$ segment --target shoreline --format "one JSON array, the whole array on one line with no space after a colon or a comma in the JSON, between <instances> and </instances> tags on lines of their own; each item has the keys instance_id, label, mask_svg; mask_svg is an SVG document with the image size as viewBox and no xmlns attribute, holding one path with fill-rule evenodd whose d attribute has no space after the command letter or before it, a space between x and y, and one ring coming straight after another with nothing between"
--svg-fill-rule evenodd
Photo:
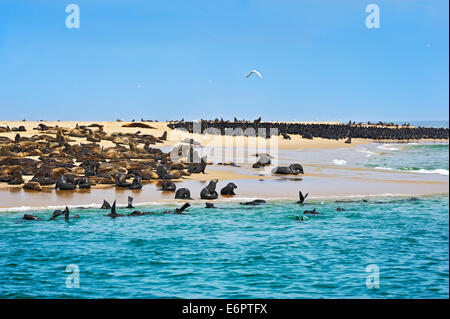
<instances>
[{"instance_id":1,"label":"shoreline","mask_svg":"<svg viewBox=\"0 0 450 319\"><path fill-rule=\"evenodd\" d=\"M440 198L448 197L450 193L434 193L418 195L408 194L392 194L388 193L384 194L335 196L308 196L308 202L300 206L296 202L299 198L287 198L283 197L277 198L264 198L268 205L287 204L297 205L300 210L311 208L311 205L329 203L339 203L340 200L345 200L341 203L365 203L360 200L367 200L366 204L379 204L373 200L382 199L387 199L392 201L413 198L421 199ZM60 204L44 206L28 206L0 207L0 213L7 213L26 212L30 211L37 212L50 210L63 209L67 206L71 210L77 210L100 209L103 203L85 203L87 204L69 205ZM180 200L163 200L132 203L135 208L156 206L159 207L178 207L187 202L194 207L200 206L204 207L206 203L212 201L199 199L191 200ZM241 202L251 201L257 199L263 199L256 197L236 197L234 198L220 198L213 201L214 205L235 205L239 206ZM124 200L117 203L117 209L126 209L131 210L126 207L128 201ZM110 212L106 208L104 212Z\"/></svg>"},{"instance_id":2,"label":"shoreline","mask_svg":"<svg viewBox=\"0 0 450 319\"><path fill-rule=\"evenodd\" d=\"M222 154L230 155L230 148L248 150L243 162L236 161L240 166L221 165L215 164L206 166L206 174L194 174L173 180L178 188L187 186L191 191L192 197L197 198L202 188L206 186L206 182L215 179L219 180L218 191L229 182L235 182L238 187L235 201L258 198L267 200L274 199L298 200L298 191L309 192L311 198L348 198L352 196L369 196L382 197L386 194L390 196L427 196L433 194L448 194L448 175L436 174L425 174L417 172L334 164L330 161L320 162L325 153L332 158L339 159L341 154L362 147L368 148L374 144L398 144L435 143L448 145L448 140L434 139L412 140L406 141L362 139L352 139L352 144L347 144L342 140L322 139L324 138L305 139L298 135L291 135L291 140L286 140L279 136L266 139L259 137L208 135L193 134L168 128L168 122L144 122L153 128L121 127L130 122L75 121L65 122L17 121L11 122L0 121L0 127L7 125L11 127L25 126L26 132L0 132L0 137L7 137L13 141L17 133L22 137L29 137L40 134L53 136L57 133L33 130L39 124L72 129L77 125L101 124L105 133L110 134L117 132L134 134L139 131L144 134L160 136L167 130L167 140L151 146L166 152L186 138L200 141L204 149ZM142 191L116 189L114 185L106 184L97 184L89 190L61 191L53 190L54 186L42 186L42 192L22 190L20 185L10 185L0 182L0 211L13 207L63 207L67 204L74 206L102 203L103 199L125 201L128 194L133 194L137 203L180 203L174 197L174 193L166 193L158 190L156 184L162 180L153 179L144 181ZM257 157L253 155L265 147L275 144L281 166L296 162L305 166L305 174L295 175L280 175L252 168L251 164L257 161ZM73 145L89 143L86 138L70 137L69 144ZM101 139L98 146L107 148L115 145L112 141ZM26 175L22 177L26 183L34 176ZM38 157L26 156L36 160ZM304 158L307 152L310 158ZM81 163L75 162L75 167Z\"/></svg>"}]
</instances>

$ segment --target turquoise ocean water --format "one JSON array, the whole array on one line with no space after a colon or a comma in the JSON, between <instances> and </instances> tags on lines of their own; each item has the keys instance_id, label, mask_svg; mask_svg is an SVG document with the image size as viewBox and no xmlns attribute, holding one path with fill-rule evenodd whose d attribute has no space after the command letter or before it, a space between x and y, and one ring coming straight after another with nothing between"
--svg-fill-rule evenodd
<instances>
[{"instance_id":1,"label":"turquoise ocean water","mask_svg":"<svg viewBox=\"0 0 450 319\"><path fill-rule=\"evenodd\" d=\"M82 218L68 221L20 221L23 212L9 212L0 214L0 298L305 298L449 298L449 222L448 197L436 196L413 201L402 198L377 198L364 202L338 203L331 201L313 202L302 207L294 203L272 202L265 206L247 208L238 204L215 204L222 209L205 209L199 204L189 209L190 215L157 215L111 219L103 216L105 210L93 209L77 209ZM80 287L66 288L66 267L69 263L79 266ZM376 265L379 269L380 285L378 289L366 288L367 265ZM302 216L303 210L315 207L321 214L302 222L295 221L295 216ZM37 211L36 215L46 219L51 215L51 211ZM153 207L146 210L161 211L168 207ZM335 211L339 206L347 211Z\"/></svg>"},{"instance_id":2,"label":"turquoise ocean water","mask_svg":"<svg viewBox=\"0 0 450 319\"><path fill-rule=\"evenodd\" d=\"M271 201L264 206L248 207L233 203L216 202L217 209L204 209L204 204L193 202L188 215L156 215L113 219L103 216L107 211L96 208L72 209L72 214L80 214L80 219L47 221L53 210L25 211L19 208L0 212L0 298L449 298L449 195L434 195L413 200L392 197L368 198L368 202L337 202L333 199L310 199L304 207L289 201ZM327 164L337 156L351 166L413 171L429 174L448 175L448 144L411 144L373 144L339 153L325 153L320 159ZM66 268L71 263L79 268L79 288L68 288ZM379 288L371 289L366 286L368 264L379 268ZM303 210L315 208L321 213L299 223L294 217L303 215ZM159 212L180 205L154 205L137 207L141 210ZM43 221L20 221L25 212L41 217ZM314 160L313 154L303 153L305 161ZM119 213L128 213L132 210L119 209ZM335 211L339 206L346 211Z\"/></svg>"}]
</instances>

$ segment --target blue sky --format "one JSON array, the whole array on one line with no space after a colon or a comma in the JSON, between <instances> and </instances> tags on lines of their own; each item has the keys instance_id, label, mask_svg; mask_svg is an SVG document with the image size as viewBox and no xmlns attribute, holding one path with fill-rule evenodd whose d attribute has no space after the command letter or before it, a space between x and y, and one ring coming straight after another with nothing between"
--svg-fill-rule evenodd
<instances>
[{"instance_id":1,"label":"blue sky","mask_svg":"<svg viewBox=\"0 0 450 319\"><path fill-rule=\"evenodd\" d=\"M82 0L76 1L26 0L0 0L0 120L78 120L155 119L159 120L213 118L217 117L254 119L260 116L267 120L440 120L449 118L449 39L448 0L414 1L300 1L232 0L216 1ZM374 2L380 6L380 29L368 29L365 25L365 6ZM66 29L66 4L77 3L80 8L80 29ZM244 77L251 69L259 69L264 79Z\"/></svg>"}]
</instances>

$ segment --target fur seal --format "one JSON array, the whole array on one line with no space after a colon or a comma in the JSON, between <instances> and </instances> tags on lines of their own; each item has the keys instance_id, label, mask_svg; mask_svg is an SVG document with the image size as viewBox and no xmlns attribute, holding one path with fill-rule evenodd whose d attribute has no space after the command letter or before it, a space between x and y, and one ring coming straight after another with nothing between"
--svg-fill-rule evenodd
<instances>
[{"instance_id":1,"label":"fur seal","mask_svg":"<svg viewBox=\"0 0 450 319\"><path fill-rule=\"evenodd\" d=\"M91 187L91 183L88 177L82 177L77 180L78 187L81 189L90 189Z\"/></svg>"},{"instance_id":2,"label":"fur seal","mask_svg":"<svg viewBox=\"0 0 450 319\"><path fill-rule=\"evenodd\" d=\"M244 205L249 205L253 206L260 205L266 203L266 201L261 199L257 199L249 202L242 202L239 204Z\"/></svg>"},{"instance_id":3,"label":"fur seal","mask_svg":"<svg viewBox=\"0 0 450 319\"><path fill-rule=\"evenodd\" d=\"M218 181L217 179L214 179L209 182L209 185L204 188L203 188L200 194L201 199L204 199L213 200L218 198L218 195L215 189L216 189L216 185Z\"/></svg>"},{"instance_id":4,"label":"fur seal","mask_svg":"<svg viewBox=\"0 0 450 319\"><path fill-rule=\"evenodd\" d=\"M306 199L306 197L307 197L309 193L307 193L303 196L302 192L300 190L299 193L299 201L296 202L299 204L303 204Z\"/></svg>"},{"instance_id":5,"label":"fur seal","mask_svg":"<svg viewBox=\"0 0 450 319\"><path fill-rule=\"evenodd\" d=\"M129 196L128 197L128 204L126 208L130 209L134 208L132 204L133 200L133 197Z\"/></svg>"},{"instance_id":6,"label":"fur seal","mask_svg":"<svg viewBox=\"0 0 450 319\"><path fill-rule=\"evenodd\" d=\"M151 212L146 212L138 211L134 211L131 213L127 215L130 216L140 216L151 215L155 215L159 213Z\"/></svg>"},{"instance_id":7,"label":"fur seal","mask_svg":"<svg viewBox=\"0 0 450 319\"><path fill-rule=\"evenodd\" d=\"M304 210L304 214L309 215L316 215L321 214L317 211L316 211L315 207L313 210L305 211Z\"/></svg>"},{"instance_id":8,"label":"fur seal","mask_svg":"<svg viewBox=\"0 0 450 319\"><path fill-rule=\"evenodd\" d=\"M23 218L21 219L24 220L40 220L40 218L30 214L24 214Z\"/></svg>"},{"instance_id":9,"label":"fur seal","mask_svg":"<svg viewBox=\"0 0 450 319\"><path fill-rule=\"evenodd\" d=\"M115 200L111 208L111 212L108 214L104 216L107 216L112 218L121 217L125 216L126 215L118 214L117 215L116 208L116 202Z\"/></svg>"},{"instance_id":10,"label":"fur seal","mask_svg":"<svg viewBox=\"0 0 450 319\"><path fill-rule=\"evenodd\" d=\"M140 189L144 186L142 184L141 177L139 176L135 176L131 184L128 188L132 190L135 190Z\"/></svg>"},{"instance_id":11,"label":"fur seal","mask_svg":"<svg viewBox=\"0 0 450 319\"><path fill-rule=\"evenodd\" d=\"M175 199L188 199L192 200L191 196L190 198L190 193L189 189L185 188L181 188L177 190L175 194Z\"/></svg>"},{"instance_id":12,"label":"fur seal","mask_svg":"<svg viewBox=\"0 0 450 319\"><path fill-rule=\"evenodd\" d=\"M192 174L193 173L201 173L205 174L205 169L207 164L203 158L201 158L201 162L199 163L194 163L188 170L188 172Z\"/></svg>"},{"instance_id":13,"label":"fur seal","mask_svg":"<svg viewBox=\"0 0 450 319\"><path fill-rule=\"evenodd\" d=\"M213 203L206 202L205 204L205 208L216 208Z\"/></svg>"},{"instance_id":14,"label":"fur seal","mask_svg":"<svg viewBox=\"0 0 450 319\"><path fill-rule=\"evenodd\" d=\"M58 190L58 189L63 190L75 190L77 186L73 176L72 176L68 174L63 174L57 178L56 183L55 189Z\"/></svg>"},{"instance_id":15,"label":"fur seal","mask_svg":"<svg viewBox=\"0 0 450 319\"><path fill-rule=\"evenodd\" d=\"M66 206L64 211L59 210L55 210L53 213L52 218L51 216L49 220L54 220L61 215L65 214L64 215L68 217L65 219L68 219L69 215L69 210L67 206Z\"/></svg>"},{"instance_id":16,"label":"fur seal","mask_svg":"<svg viewBox=\"0 0 450 319\"><path fill-rule=\"evenodd\" d=\"M161 184L161 189L164 191L174 191L176 190L176 186L175 183L169 180L163 180L163 182Z\"/></svg>"},{"instance_id":17,"label":"fur seal","mask_svg":"<svg viewBox=\"0 0 450 319\"><path fill-rule=\"evenodd\" d=\"M163 214L177 214L182 215L187 214L189 213L183 213L184 210L191 206L189 203L185 203L181 208L177 208L174 210L167 210L162 213Z\"/></svg>"},{"instance_id":18,"label":"fur seal","mask_svg":"<svg viewBox=\"0 0 450 319\"><path fill-rule=\"evenodd\" d=\"M310 219L306 216L298 217L300 216L295 216L296 221L300 221L298 222L302 221L306 221Z\"/></svg>"},{"instance_id":19,"label":"fur seal","mask_svg":"<svg viewBox=\"0 0 450 319\"><path fill-rule=\"evenodd\" d=\"M281 134L283 138L284 139L291 140L291 137L286 133L281 133Z\"/></svg>"},{"instance_id":20,"label":"fur seal","mask_svg":"<svg viewBox=\"0 0 450 319\"><path fill-rule=\"evenodd\" d=\"M234 193L234 189L238 188L237 187L234 183L228 183L225 187L221 189L220 193L222 194L220 195L237 195Z\"/></svg>"},{"instance_id":21,"label":"fur seal","mask_svg":"<svg viewBox=\"0 0 450 319\"><path fill-rule=\"evenodd\" d=\"M116 175L115 180L116 187L122 187L127 188L131 186L131 183L126 182L126 176L122 173L120 172Z\"/></svg>"},{"instance_id":22,"label":"fur seal","mask_svg":"<svg viewBox=\"0 0 450 319\"><path fill-rule=\"evenodd\" d=\"M339 207L335 210L341 212L342 211L346 211L346 209Z\"/></svg>"},{"instance_id":23,"label":"fur seal","mask_svg":"<svg viewBox=\"0 0 450 319\"><path fill-rule=\"evenodd\" d=\"M159 178L162 179L171 179L172 177L168 172L168 171L167 167L163 165L159 165L156 170L156 172Z\"/></svg>"},{"instance_id":24,"label":"fur seal","mask_svg":"<svg viewBox=\"0 0 450 319\"><path fill-rule=\"evenodd\" d=\"M272 170L273 173L276 174L294 174L292 175L304 174L304 171L302 165L293 163L295 164L292 164L287 167L277 167Z\"/></svg>"}]
</instances>

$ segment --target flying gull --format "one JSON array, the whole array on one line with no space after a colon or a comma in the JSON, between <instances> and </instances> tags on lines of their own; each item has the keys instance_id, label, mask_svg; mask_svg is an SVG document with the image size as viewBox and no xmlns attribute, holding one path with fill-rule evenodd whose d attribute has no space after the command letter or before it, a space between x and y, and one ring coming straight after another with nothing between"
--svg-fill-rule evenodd
<instances>
[{"instance_id":1,"label":"flying gull","mask_svg":"<svg viewBox=\"0 0 450 319\"><path fill-rule=\"evenodd\" d=\"M260 72L256 70L253 70L245 77L248 78L253 74L257 74L260 78L263 78Z\"/></svg>"}]
</instances>

